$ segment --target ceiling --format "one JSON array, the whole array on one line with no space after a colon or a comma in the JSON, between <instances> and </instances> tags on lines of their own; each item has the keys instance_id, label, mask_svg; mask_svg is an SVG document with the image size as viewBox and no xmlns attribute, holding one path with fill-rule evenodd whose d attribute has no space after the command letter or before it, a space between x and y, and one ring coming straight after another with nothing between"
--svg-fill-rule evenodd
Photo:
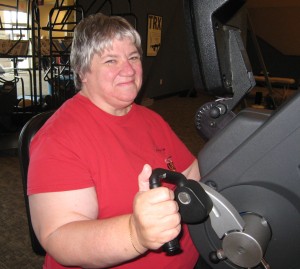
<instances>
[{"instance_id":1,"label":"ceiling","mask_svg":"<svg viewBox=\"0 0 300 269\"><path fill-rule=\"evenodd\" d=\"M247 5L251 8L271 7L300 7L300 1L298 0L245 0L247 1ZM54 5L56 1L57 0L44 0L44 4L50 5ZM9 2L15 4L15 0L14 1L10 0L3 0L4 3ZM73 0L68 0L64 2L66 3L75 1ZM28 0L18 0L21 2L25 2ZM63 0L59 0L60 3Z\"/></svg>"},{"instance_id":2,"label":"ceiling","mask_svg":"<svg viewBox=\"0 0 300 269\"><path fill-rule=\"evenodd\" d=\"M287 7L285 6L292 7L300 7L300 1L298 0L247 0L247 5L252 8L263 7ZM44 0L44 3L47 4L53 4L57 1L53 0Z\"/></svg>"},{"instance_id":3,"label":"ceiling","mask_svg":"<svg viewBox=\"0 0 300 269\"><path fill-rule=\"evenodd\" d=\"M269 7L267 8L273 7L277 7L275 8L282 7L300 7L300 1L298 0L247 0L247 6L251 8L260 8Z\"/></svg>"},{"instance_id":4,"label":"ceiling","mask_svg":"<svg viewBox=\"0 0 300 269\"><path fill-rule=\"evenodd\" d=\"M47 5L55 5L56 1L57 0L44 0L44 4ZM74 3L74 0L65 0L64 3L64 5L70 4ZM61 3L62 1L63 0L58 0L58 3Z\"/></svg>"}]
</instances>

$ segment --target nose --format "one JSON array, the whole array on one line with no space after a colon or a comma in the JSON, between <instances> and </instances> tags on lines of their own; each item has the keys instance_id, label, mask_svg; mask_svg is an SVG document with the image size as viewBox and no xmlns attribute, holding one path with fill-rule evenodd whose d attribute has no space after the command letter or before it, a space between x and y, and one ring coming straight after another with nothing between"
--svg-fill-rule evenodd
<instances>
[{"instance_id":1,"label":"nose","mask_svg":"<svg viewBox=\"0 0 300 269\"><path fill-rule=\"evenodd\" d=\"M122 65L121 71L120 73L125 76L130 76L134 75L136 71L135 70L135 69L133 65L129 60L125 60Z\"/></svg>"}]
</instances>

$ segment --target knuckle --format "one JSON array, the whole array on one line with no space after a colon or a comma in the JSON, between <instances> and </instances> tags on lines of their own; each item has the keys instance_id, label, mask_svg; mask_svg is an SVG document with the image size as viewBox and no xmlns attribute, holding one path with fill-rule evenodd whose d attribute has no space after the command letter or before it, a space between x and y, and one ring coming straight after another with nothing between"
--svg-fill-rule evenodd
<instances>
[{"instance_id":1,"label":"knuckle","mask_svg":"<svg viewBox=\"0 0 300 269\"><path fill-rule=\"evenodd\" d=\"M169 209L170 213L173 213L174 214L179 212L179 207L176 201L173 200L169 202Z\"/></svg>"}]
</instances>

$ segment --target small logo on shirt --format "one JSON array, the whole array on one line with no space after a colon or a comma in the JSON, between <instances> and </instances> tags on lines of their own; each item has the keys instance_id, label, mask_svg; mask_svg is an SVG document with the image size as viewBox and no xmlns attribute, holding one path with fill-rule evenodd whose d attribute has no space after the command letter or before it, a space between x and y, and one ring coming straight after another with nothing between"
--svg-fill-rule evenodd
<instances>
[{"instance_id":1,"label":"small logo on shirt","mask_svg":"<svg viewBox=\"0 0 300 269\"><path fill-rule=\"evenodd\" d=\"M169 170L172 171L176 171L176 168L172 159L172 156L169 156L169 157L165 159L165 161Z\"/></svg>"},{"instance_id":2,"label":"small logo on shirt","mask_svg":"<svg viewBox=\"0 0 300 269\"><path fill-rule=\"evenodd\" d=\"M171 156L167 154L166 153L166 149L164 148L158 148L158 147L154 150L157 152L163 155L164 157L164 162L166 163L167 167L170 171L176 171L176 168L172 159L172 156ZM165 157L166 156L168 157Z\"/></svg>"}]
</instances>

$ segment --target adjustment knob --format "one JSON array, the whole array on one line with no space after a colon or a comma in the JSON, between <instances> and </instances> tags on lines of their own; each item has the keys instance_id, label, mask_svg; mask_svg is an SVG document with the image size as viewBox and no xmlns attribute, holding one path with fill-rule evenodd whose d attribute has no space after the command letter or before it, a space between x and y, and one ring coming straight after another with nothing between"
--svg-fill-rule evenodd
<instances>
[{"instance_id":1,"label":"adjustment knob","mask_svg":"<svg viewBox=\"0 0 300 269\"><path fill-rule=\"evenodd\" d=\"M220 262L220 260L217 255L217 252L215 251L211 252L209 254L209 260L214 264L216 264Z\"/></svg>"},{"instance_id":2,"label":"adjustment knob","mask_svg":"<svg viewBox=\"0 0 300 269\"><path fill-rule=\"evenodd\" d=\"M195 124L198 131L201 136L206 140L211 138L230 121L236 116L232 111L227 111L227 107L225 104L215 101L204 104L200 107L197 112L195 116Z\"/></svg>"},{"instance_id":3,"label":"adjustment knob","mask_svg":"<svg viewBox=\"0 0 300 269\"><path fill-rule=\"evenodd\" d=\"M223 250L216 250L218 251L213 251L209 253L209 259L212 263L216 264L220 262L220 261L225 259L226 258Z\"/></svg>"},{"instance_id":4,"label":"adjustment knob","mask_svg":"<svg viewBox=\"0 0 300 269\"><path fill-rule=\"evenodd\" d=\"M220 103L210 109L210 114L209 112L210 117L214 118L215 119L220 117L220 116L225 114L227 110L226 106L224 104Z\"/></svg>"}]
</instances>

